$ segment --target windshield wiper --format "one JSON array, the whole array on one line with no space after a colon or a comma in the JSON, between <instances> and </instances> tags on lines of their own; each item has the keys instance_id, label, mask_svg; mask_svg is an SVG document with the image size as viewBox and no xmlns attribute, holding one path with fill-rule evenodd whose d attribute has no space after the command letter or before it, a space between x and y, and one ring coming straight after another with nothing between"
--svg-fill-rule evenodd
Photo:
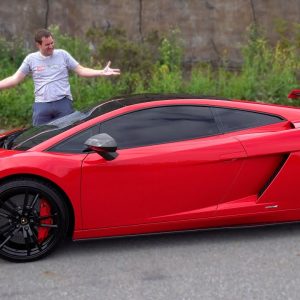
<instances>
[{"instance_id":1,"label":"windshield wiper","mask_svg":"<svg viewBox=\"0 0 300 300\"><path fill-rule=\"evenodd\" d=\"M21 129L21 130L14 132L5 136L1 138L0 139L0 148L7 149L11 149L13 141L14 141L16 137L20 135L21 133L25 131L25 129Z\"/></svg>"}]
</instances>

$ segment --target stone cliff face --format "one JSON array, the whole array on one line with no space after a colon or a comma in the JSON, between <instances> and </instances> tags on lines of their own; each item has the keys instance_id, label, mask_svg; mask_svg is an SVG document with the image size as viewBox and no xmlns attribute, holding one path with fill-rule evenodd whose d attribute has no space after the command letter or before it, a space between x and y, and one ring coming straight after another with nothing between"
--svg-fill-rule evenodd
<instances>
[{"instance_id":1,"label":"stone cliff face","mask_svg":"<svg viewBox=\"0 0 300 300\"><path fill-rule=\"evenodd\" d=\"M271 40L275 40L277 36L273 25L276 20L287 20L289 24L300 23L300 0L183 0L0 0L0 34L8 37L17 36L23 37L26 45L31 47L33 33L37 28L46 27L51 24L58 24L62 31L74 35L84 34L91 27L107 28L111 26L125 29L131 39L140 40L150 32L156 30L162 33L175 28L179 29L184 41L186 62L217 60L226 51L229 58L233 63L240 63L240 57L239 48L245 41L246 28L253 22L263 26Z\"/></svg>"}]
</instances>

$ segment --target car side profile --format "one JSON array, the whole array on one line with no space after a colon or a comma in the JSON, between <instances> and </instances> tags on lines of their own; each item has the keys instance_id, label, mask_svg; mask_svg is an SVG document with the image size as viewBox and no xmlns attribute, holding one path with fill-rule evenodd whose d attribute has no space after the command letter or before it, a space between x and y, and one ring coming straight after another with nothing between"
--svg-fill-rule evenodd
<instances>
[{"instance_id":1,"label":"car side profile","mask_svg":"<svg viewBox=\"0 0 300 300\"><path fill-rule=\"evenodd\" d=\"M261 103L196 96L160 95L134 95L126 98L117 98L95 106L88 110L75 113L41 126L15 130L0 135L0 256L5 259L18 262L37 260L49 254L69 235L75 240L165 232L247 225L259 225L295 221L300 221L299 179L300 161L300 112L299 108ZM299 94L295 91L290 94L290 98L297 98Z\"/></svg>"}]
</instances>

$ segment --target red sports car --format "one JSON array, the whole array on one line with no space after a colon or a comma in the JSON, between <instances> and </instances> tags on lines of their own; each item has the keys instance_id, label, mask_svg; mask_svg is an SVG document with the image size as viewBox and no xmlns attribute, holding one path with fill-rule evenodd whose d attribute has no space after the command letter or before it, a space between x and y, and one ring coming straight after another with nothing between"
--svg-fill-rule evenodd
<instances>
[{"instance_id":1,"label":"red sports car","mask_svg":"<svg viewBox=\"0 0 300 300\"><path fill-rule=\"evenodd\" d=\"M115 99L83 112L77 112L42 126L1 134L0 140L0 255L6 259L19 262L36 260L48 254L69 234L75 240L217 227L264 224L300 220L300 109L289 107L242 101L229 101L225 99L210 99L206 97L144 95ZM298 97L297 90L290 97Z\"/></svg>"}]
</instances>

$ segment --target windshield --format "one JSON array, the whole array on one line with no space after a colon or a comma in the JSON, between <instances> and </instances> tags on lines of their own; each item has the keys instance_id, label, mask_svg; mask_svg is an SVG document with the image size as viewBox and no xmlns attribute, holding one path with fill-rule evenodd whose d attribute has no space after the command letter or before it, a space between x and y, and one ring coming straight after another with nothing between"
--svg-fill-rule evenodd
<instances>
[{"instance_id":1,"label":"windshield","mask_svg":"<svg viewBox=\"0 0 300 300\"><path fill-rule=\"evenodd\" d=\"M44 125L33 127L29 127L28 129L24 130L18 134L7 143L5 148L9 149L22 150L27 150L67 130L83 122L123 106L117 102L113 101L106 102L101 103L96 106L82 111L76 111L68 115L50 122Z\"/></svg>"},{"instance_id":2,"label":"windshield","mask_svg":"<svg viewBox=\"0 0 300 300\"><path fill-rule=\"evenodd\" d=\"M58 135L60 133L65 131L74 126L78 124L87 117L87 115L78 111L71 114L55 120L44 125L39 126L35 127L31 127L24 131L20 134L16 136L16 138L12 140L8 148L10 149L23 150L27 150L54 136Z\"/></svg>"}]
</instances>

